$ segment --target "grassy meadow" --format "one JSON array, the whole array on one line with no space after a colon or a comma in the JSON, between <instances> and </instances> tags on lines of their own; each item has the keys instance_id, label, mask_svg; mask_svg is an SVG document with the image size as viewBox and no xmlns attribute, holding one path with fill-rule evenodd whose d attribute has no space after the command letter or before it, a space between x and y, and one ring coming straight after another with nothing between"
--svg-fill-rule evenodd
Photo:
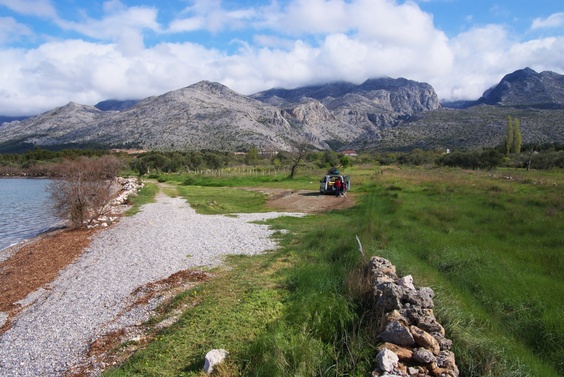
<instances>
[{"instance_id":1,"label":"grassy meadow","mask_svg":"<svg viewBox=\"0 0 564 377\"><path fill-rule=\"evenodd\" d=\"M356 207L302 218L281 218L268 220L281 244L281 249L252 257L237 256L226 259L229 269L214 269L215 278L183 293L161 308L160 314L147 324L151 341L120 367L106 372L105 376L201 376L205 353L213 348L224 348L230 352L226 362L213 374L222 376L368 376L375 366L375 320L371 315L372 304L363 271L368 258L373 255L383 256L396 265L400 275L413 274L416 286L431 286L435 292L435 314L452 340L461 376L563 376L564 369L564 172L482 171L364 166L350 168L345 172L352 177L352 190L348 193L357 197ZM252 177L233 179L185 176L161 176L160 180L179 184L174 194L185 197L201 213L228 213L265 211L263 194L236 189L249 186L283 187L316 190L322 172L303 172L295 179ZM172 327L158 331L157 323L176 311L183 310L182 318ZM359 238L366 257L361 256L355 236Z\"/></svg>"}]
</instances>

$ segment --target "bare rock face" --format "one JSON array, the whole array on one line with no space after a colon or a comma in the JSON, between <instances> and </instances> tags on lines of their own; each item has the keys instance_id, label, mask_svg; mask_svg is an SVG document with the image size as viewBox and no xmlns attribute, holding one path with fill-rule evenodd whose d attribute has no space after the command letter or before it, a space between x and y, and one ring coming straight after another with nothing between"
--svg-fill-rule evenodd
<instances>
[{"instance_id":1,"label":"bare rock face","mask_svg":"<svg viewBox=\"0 0 564 377\"><path fill-rule=\"evenodd\" d=\"M209 149L227 151L245 150L252 146L267 150L290 150L298 144L321 150L350 145L360 140L379 140L381 129L398 125L407 117L439 108L437 96L430 85L404 79L383 78L368 80L364 84L337 83L287 90L272 90L249 96L240 94L219 83L204 81L156 96L140 100L120 101L105 101L94 107L71 103L24 120L4 123L0 129L0 144L14 142L16 146L32 144L36 146L93 145L109 148L124 148L172 150L194 150Z\"/></svg>"},{"instance_id":2,"label":"bare rock face","mask_svg":"<svg viewBox=\"0 0 564 377\"><path fill-rule=\"evenodd\" d=\"M290 150L299 145L321 150L365 149L394 150L445 148L472 148L495 147L503 141L507 116L517 116L524 128L523 144L564 143L564 134L553 130L560 123L564 112L564 76L553 72L537 72L526 68L506 75L499 84L485 92L482 98L454 108L442 107L434 90L429 84L401 78L372 78L359 85L346 82L338 82L288 89L272 89L247 96L238 93L219 83L204 81L154 97L124 101L106 100L93 107L72 102L32 117L14 118L0 117L0 146L16 149L35 147L93 146L104 148L127 148L151 150L195 150L208 149L226 151L247 150L250 146L265 150Z\"/></svg>"},{"instance_id":3,"label":"bare rock face","mask_svg":"<svg viewBox=\"0 0 564 377\"><path fill-rule=\"evenodd\" d=\"M564 76L554 72L546 71L538 73L529 68L524 68L504 76L498 84L484 92L483 96L477 102L491 105L514 106L525 106L548 109L564 108Z\"/></svg>"},{"instance_id":4,"label":"bare rock face","mask_svg":"<svg viewBox=\"0 0 564 377\"><path fill-rule=\"evenodd\" d=\"M455 355L450 351L453 342L445 337L445 329L435 318L433 310L434 291L428 287L417 288L413 283L413 279L410 275L398 279L395 267L386 259L379 257L372 257L369 268L374 295L376 302L375 315L381 319L381 331L377 337L384 343L377 347L380 351L378 365L372 376L387 376L391 375L404 376L412 375L417 376L443 376L458 377L459 371L455 361ZM386 355L387 360L396 360L389 353L394 353L397 357L398 361L390 371L391 363L383 364L380 360L380 355Z\"/></svg>"}]
</instances>

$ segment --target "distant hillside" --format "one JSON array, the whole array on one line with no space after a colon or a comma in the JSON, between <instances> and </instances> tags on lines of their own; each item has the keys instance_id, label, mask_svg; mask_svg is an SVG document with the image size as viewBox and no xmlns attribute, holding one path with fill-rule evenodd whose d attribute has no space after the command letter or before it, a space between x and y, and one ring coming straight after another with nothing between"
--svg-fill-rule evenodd
<instances>
[{"instance_id":1,"label":"distant hillside","mask_svg":"<svg viewBox=\"0 0 564 377\"><path fill-rule=\"evenodd\" d=\"M117 101L111 100L100 102L95 107L70 103L30 118L4 123L0 128L0 151L22 150L38 146L46 148L76 147L133 148L165 150L187 150L210 149L226 151L246 150L251 147L268 150L290 150L298 146L308 146L315 149L402 150L413 148L470 148L499 145L503 140L508 115L520 118L523 143L564 143L564 77L554 72L537 73L528 67L505 76L499 84L486 91L481 99L441 105L433 88L428 84L405 79L381 78L370 79L359 85L345 82L338 82L292 89L272 89L249 96L239 94L221 84L205 81L160 95L140 100Z\"/></svg>"},{"instance_id":2,"label":"distant hillside","mask_svg":"<svg viewBox=\"0 0 564 377\"><path fill-rule=\"evenodd\" d=\"M136 102L109 101L98 104L98 108L71 103L23 121L10 123L0 131L0 142L14 146L20 145L50 147L64 145L80 145L153 149L190 149L245 150L252 146L263 149L290 150L296 146L307 145L316 149L337 149L359 140L378 140L382 129L400 124L402 120L413 115L439 107L437 96L431 86L404 79L386 79L367 80L361 85L343 83L304 88L297 101L295 91L289 91L283 106L275 106L273 96L265 92L250 96L241 95L220 84L205 81L177 90Z\"/></svg>"},{"instance_id":3,"label":"distant hillside","mask_svg":"<svg viewBox=\"0 0 564 377\"><path fill-rule=\"evenodd\" d=\"M490 147L495 147L503 143L506 137L507 117L519 118L523 144L539 144L564 143L564 109L551 110L539 109L529 109L484 105L462 109L442 109L424 113L405 122L399 127L389 128L382 131L382 139L377 143L358 143L350 148L386 151L407 151L417 148L447 150Z\"/></svg>"},{"instance_id":4,"label":"distant hillside","mask_svg":"<svg viewBox=\"0 0 564 377\"><path fill-rule=\"evenodd\" d=\"M7 122L18 121L27 119L30 116L0 116L0 125L1 127L2 123Z\"/></svg>"}]
</instances>

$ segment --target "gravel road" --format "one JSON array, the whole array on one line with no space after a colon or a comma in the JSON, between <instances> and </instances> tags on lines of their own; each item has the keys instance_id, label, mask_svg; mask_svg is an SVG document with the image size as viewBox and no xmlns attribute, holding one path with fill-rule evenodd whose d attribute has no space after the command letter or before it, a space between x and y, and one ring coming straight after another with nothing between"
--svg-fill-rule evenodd
<instances>
[{"instance_id":1,"label":"gravel road","mask_svg":"<svg viewBox=\"0 0 564 377\"><path fill-rule=\"evenodd\" d=\"M199 266L215 266L221 263L223 256L227 254L255 254L278 247L270 237L273 233L267 226L249 223L281 216L300 216L304 214L275 212L240 215L236 217L216 215L198 215L182 198L171 198L159 193L156 203L146 204L136 216L122 218L119 223L99 233L77 261L63 270L51 284L31 294L21 302L26 307L18 316L12 327L0 337L0 376L63 376L71 368L83 360L92 340L120 326L128 326L147 319L147 312L127 312L126 308L132 302L131 294L135 289L150 282L163 279L178 271Z\"/></svg>"}]
</instances>

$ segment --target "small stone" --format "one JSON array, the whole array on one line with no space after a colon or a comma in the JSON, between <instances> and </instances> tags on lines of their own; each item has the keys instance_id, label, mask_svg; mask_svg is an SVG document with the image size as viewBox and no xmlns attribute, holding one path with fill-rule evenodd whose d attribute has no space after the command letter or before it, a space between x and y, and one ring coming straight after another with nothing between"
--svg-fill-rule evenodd
<instances>
[{"instance_id":1,"label":"small stone","mask_svg":"<svg viewBox=\"0 0 564 377\"><path fill-rule=\"evenodd\" d=\"M0 312L0 327L4 326L4 325L7 321L9 317L9 315L8 314L4 312Z\"/></svg>"},{"instance_id":2,"label":"small stone","mask_svg":"<svg viewBox=\"0 0 564 377\"><path fill-rule=\"evenodd\" d=\"M413 353L413 359L417 361L425 364L429 364L437 361L436 360L436 359L432 352L424 348L417 348Z\"/></svg>"},{"instance_id":3,"label":"small stone","mask_svg":"<svg viewBox=\"0 0 564 377\"><path fill-rule=\"evenodd\" d=\"M387 324L384 330L380 335L380 336L384 341L396 344L402 346L409 346L414 345L415 341L413 336L408 328L402 324L398 322L392 322Z\"/></svg>"},{"instance_id":4,"label":"small stone","mask_svg":"<svg viewBox=\"0 0 564 377\"><path fill-rule=\"evenodd\" d=\"M415 287L413 283L413 279L412 275L408 275L406 276L401 278L396 281L397 284L407 289L411 289L415 290Z\"/></svg>"},{"instance_id":5,"label":"small stone","mask_svg":"<svg viewBox=\"0 0 564 377\"><path fill-rule=\"evenodd\" d=\"M226 350L222 349L215 349L208 352L205 357L204 369L205 373L210 374L213 372L213 369L216 365L221 363L229 353Z\"/></svg>"},{"instance_id":6,"label":"small stone","mask_svg":"<svg viewBox=\"0 0 564 377\"><path fill-rule=\"evenodd\" d=\"M455 356L453 352L449 351L441 351L438 357L437 358L437 366L448 370L451 372L449 372L451 376L458 376L459 374L459 370L456 364L455 360Z\"/></svg>"},{"instance_id":7,"label":"small stone","mask_svg":"<svg viewBox=\"0 0 564 377\"><path fill-rule=\"evenodd\" d=\"M394 310L401 309L402 305L402 298L404 295L406 290L402 287L394 283L381 283L375 288L381 292L381 294L376 303L377 307L386 312Z\"/></svg>"},{"instance_id":8,"label":"small stone","mask_svg":"<svg viewBox=\"0 0 564 377\"><path fill-rule=\"evenodd\" d=\"M431 335L436 339L439 344L441 351L446 350L450 350L452 347L452 340L446 338L443 333L437 332L431 332Z\"/></svg>"},{"instance_id":9,"label":"small stone","mask_svg":"<svg viewBox=\"0 0 564 377\"><path fill-rule=\"evenodd\" d=\"M397 355L400 360L408 360L412 358L413 356L413 352L411 349L403 347L397 345L392 343L387 342L382 345L378 347L378 350L383 350L381 349L386 348L393 352Z\"/></svg>"},{"instance_id":10,"label":"small stone","mask_svg":"<svg viewBox=\"0 0 564 377\"><path fill-rule=\"evenodd\" d=\"M399 360L398 356L393 352L387 349L388 348L384 348L378 353L377 358L378 366L382 371L387 372L392 372L397 365Z\"/></svg>"},{"instance_id":11,"label":"small stone","mask_svg":"<svg viewBox=\"0 0 564 377\"><path fill-rule=\"evenodd\" d=\"M420 346L430 350L434 355L439 355L440 349L439 343L437 341L432 335L419 328L415 326L410 326L410 330L414 340Z\"/></svg>"}]
</instances>

